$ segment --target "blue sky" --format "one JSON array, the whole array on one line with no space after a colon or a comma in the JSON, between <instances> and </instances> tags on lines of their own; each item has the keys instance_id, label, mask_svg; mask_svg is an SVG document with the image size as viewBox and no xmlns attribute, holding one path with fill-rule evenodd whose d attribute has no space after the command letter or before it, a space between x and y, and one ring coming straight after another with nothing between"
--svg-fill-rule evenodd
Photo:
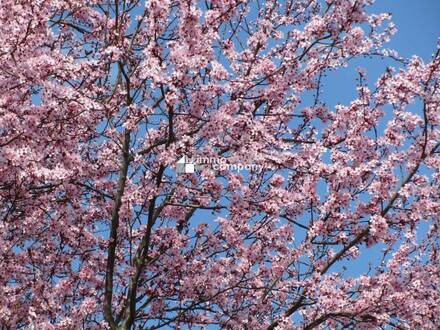
<instances>
[{"instance_id":1,"label":"blue sky","mask_svg":"<svg viewBox=\"0 0 440 330\"><path fill-rule=\"evenodd\" d=\"M384 47L394 49L398 52L401 57L408 58L414 55L421 57L426 63L430 60L437 47L437 41L440 36L440 21L437 16L440 11L440 0L421 0L417 1L405 0L377 0L370 11L374 13L390 12L398 31ZM323 99L330 105L334 105L339 102L346 105L356 97L355 85L357 76L356 67L360 66L367 69L368 84L372 86L387 66L399 67L398 62L387 59L383 60L377 57L372 59L364 58L354 60L348 67L334 71L327 76L323 92ZM332 271L340 271L343 266L348 266L347 276L357 276L368 271L369 263L379 262L381 255L380 251L383 246L377 245L368 249L362 248L361 257L348 263L341 262L333 266ZM413 105L409 106L407 110L416 112L421 110L417 102ZM419 234L426 231L428 224L422 223L419 228Z\"/></svg>"},{"instance_id":2,"label":"blue sky","mask_svg":"<svg viewBox=\"0 0 440 330\"><path fill-rule=\"evenodd\" d=\"M392 20L395 24L398 30L389 43L385 44L384 47L393 49L397 51L402 58L409 58L414 55L421 57L425 62L429 61L436 48L437 40L440 36L440 20L438 16L440 12L440 0L377 0L375 4L371 7L370 12L375 13L379 13L388 12L392 14ZM339 69L335 72L329 74L324 82L325 84L322 96L328 105L334 105L339 102L346 105L356 97L355 83L358 75L355 69L357 66L367 69L368 84L372 86L380 75L384 73L384 69L388 66L400 67L397 62L388 59L382 60L377 57L371 59L365 58L356 59L346 68ZM345 93L340 93L342 89Z\"/></svg>"},{"instance_id":3,"label":"blue sky","mask_svg":"<svg viewBox=\"0 0 440 330\"><path fill-rule=\"evenodd\" d=\"M393 20L397 27L398 31L389 44L389 47L395 48L403 57L409 57L416 54L425 60L429 59L435 49L437 40L440 36L440 21L439 17L440 9L440 1L436 0L378 0L373 7L377 12L391 12L393 15Z\"/></svg>"}]
</instances>

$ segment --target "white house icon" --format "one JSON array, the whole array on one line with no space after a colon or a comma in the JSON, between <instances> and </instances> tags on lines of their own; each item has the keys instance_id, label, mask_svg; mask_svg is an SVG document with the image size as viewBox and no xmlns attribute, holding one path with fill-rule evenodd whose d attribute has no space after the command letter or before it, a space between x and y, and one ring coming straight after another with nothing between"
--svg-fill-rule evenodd
<instances>
[{"instance_id":1,"label":"white house icon","mask_svg":"<svg viewBox=\"0 0 440 330\"><path fill-rule=\"evenodd\" d=\"M179 174L185 174L194 173L195 171L195 164L191 162L191 158L190 160L185 154L182 158L177 161L176 168L176 172Z\"/></svg>"}]
</instances>

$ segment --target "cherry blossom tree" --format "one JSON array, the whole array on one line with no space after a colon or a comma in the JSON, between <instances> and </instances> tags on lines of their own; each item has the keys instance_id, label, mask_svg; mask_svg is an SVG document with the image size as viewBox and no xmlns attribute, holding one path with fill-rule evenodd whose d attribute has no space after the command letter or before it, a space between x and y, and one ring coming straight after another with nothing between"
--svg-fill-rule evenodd
<instances>
[{"instance_id":1,"label":"cherry blossom tree","mask_svg":"<svg viewBox=\"0 0 440 330\"><path fill-rule=\"evenodd\" d=\"M371 14L372 0L213 0L209 1L137 0L2 0L0 4L0 323L3 329L215 329L436 329L440 323L439 223L440 215L440 58L438 49L429 63L416 56L406 60L383 46L396 31L389 14ZM363 56L395 61L375 82L360 68L352 89L358 96L348 104L328 105L321 95L327 76ZM220 159L227 164L255 164L259 167L243 171L203 164L192 173L177 173L175 164L181 157ZM375 249L381 252L367 272L356 273L355 266Z\"/></svg>"}]
</instances>

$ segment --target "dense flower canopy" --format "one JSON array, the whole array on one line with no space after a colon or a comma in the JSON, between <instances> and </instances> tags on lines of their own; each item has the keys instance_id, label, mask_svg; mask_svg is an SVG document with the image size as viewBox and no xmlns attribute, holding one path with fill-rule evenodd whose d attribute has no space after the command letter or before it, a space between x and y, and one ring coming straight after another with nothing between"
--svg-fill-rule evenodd
<instances>
[{"instance_id":1,"label":"dense flower canopy","mask_svg":"<svg viewBox=\"0 0 440 330\"><path fill-rule=\"evenodd\" d=\"M389 14L371 14L372 0L239 0L183 1L161 0L1 0L0 9L0 325L5 329L120 329L250 329L435 329L440 323L440 281L438 241L440 213L440 138L439 49L428 63L416 56L406 59L382 47L396 31ZM325 78L360 57L390 58L396 64L387 68L377 81L370 81L365 70L358 69L357 97L349 103L329 106L321 96ZM223 165L240 164L259 165L243 170L203 163L183 172L176 171L176 162L183 157L221 159ZM368 273L350 273L354 263L377 247L381 253Z\"/></svg>"}]
</instances>

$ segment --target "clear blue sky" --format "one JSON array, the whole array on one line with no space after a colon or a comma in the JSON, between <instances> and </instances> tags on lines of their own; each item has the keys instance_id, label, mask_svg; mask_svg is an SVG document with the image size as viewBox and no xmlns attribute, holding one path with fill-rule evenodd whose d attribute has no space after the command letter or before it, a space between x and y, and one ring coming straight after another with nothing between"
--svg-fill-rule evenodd
<instances>
[{"instance_id":1,"label":"clear blue sky","mask_svg":"<svg viewBox=\"0 0 440 330\"><path fill-rule=\"evenodd\" d=\"M440 0L377 0L370 11L374 13L390 12L398 31L384 47L395 49L403 58L409 58L414 55L421 57L426 63L430 60L437 47L437 41L440 36ZM330 105L334 105L339 102L343 104L348 104L356 97L355 80L358 76L355 68L359 66L367 69L368 84L372 86L387 66L399 67L398 62L387 59L383 60L377 57L372 59L364 58L354 60L347 68L343 68L329 74L326 79L322 98ZM332 271L339 271L344 265L348 267L347 276L357 276L368 271L369 263L379 262L381 245L367 249L363 247L361 257L349 263L341 262L333 267ZM408 110L416 112L421 110L417 103L410 106ZM419 229L419 233L427 229L427 224L422 224Z\"/></svg>"},{"instance_id":2,"label":"clear blue sky","mask_svg":"<svg viewBox=\"0 0 440 330\"><path fill-rule=\"evenodd\" d=\"M424 61L428 61L436 49L437 40L440 36L440 0L376 0L370 10L373 13L379 13L388 12L392 14L392 20L395 24L398 30L389 43L383 47L394 49L404 58L409 58L414 55L421 57ZM353 61L351 65L328 75L323 92L323 96L328 105L333 105L339 102L344 104L348 103L356 97L356 92L354 87L355 80L358 75L354 69L359 66L367 69L367 73L369 85L373 85L378 77L383 73L386 66L393 66L398 67L397 61L387 60L381 60L376 57L372 59L357 59Z\"/></svg>"},{"instance_id":3,"label":"clear blue sky","mask_svg":"<svg viewBox=\"0 0 440 330\"><path fill-rule=\"evenodd\" d=\"M436 42L440 35L440 0L378 0L373 7L378 12L391 12L393 15L393 20L398 28L398 32L389 44L390 46L398 50L401 55L407 57L416 54L426 60L430 57L436 46Z\"/></svg>"}]
</instances>

